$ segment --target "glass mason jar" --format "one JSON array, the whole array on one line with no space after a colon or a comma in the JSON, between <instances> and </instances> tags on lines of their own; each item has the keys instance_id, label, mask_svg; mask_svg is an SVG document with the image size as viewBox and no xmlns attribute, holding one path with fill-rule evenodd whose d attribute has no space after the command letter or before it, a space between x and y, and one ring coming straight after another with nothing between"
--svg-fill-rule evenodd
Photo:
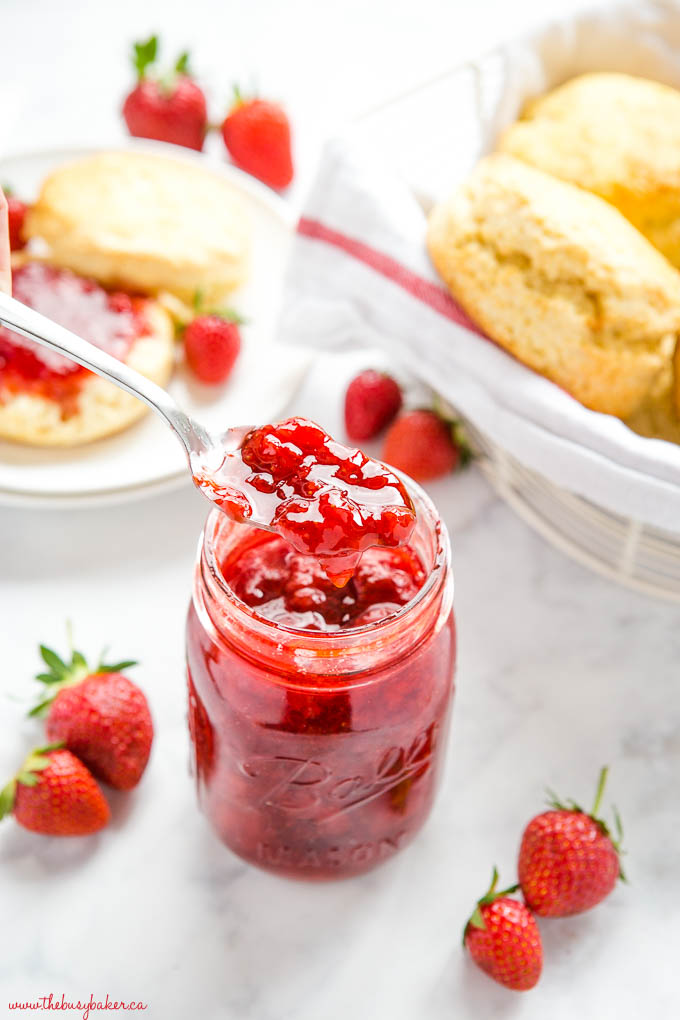
<instances>
[{"instance_id":1,"label":"glass mason jar","mask_svg":"<svg viewBox=\"0 0 680 1020\"><path fill-rule=\"evenodd\" d=\"M264 618L233 595L219 565L252 535L252 528L235 523L218 510L211 512L201 539L187 633L189 716L193 765L200 804L219 837L244 860L278 874L307 879L326 879L363 873L392 856L415 836L430 812L444 756L456 653L452 579L448 535L428 497L411 482L407 484L419 518L411 543L426 570L427 578L417 595L397 613L376 623L328 632L287 628Z\"/></svg>"}]
</instances>

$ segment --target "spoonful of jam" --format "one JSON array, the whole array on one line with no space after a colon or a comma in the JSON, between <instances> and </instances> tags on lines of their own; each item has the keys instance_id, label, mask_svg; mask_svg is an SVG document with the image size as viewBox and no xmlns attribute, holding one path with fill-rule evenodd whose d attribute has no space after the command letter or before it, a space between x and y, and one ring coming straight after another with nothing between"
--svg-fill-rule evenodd
<instances>
[{"instance_id":1,"label":"spoonful of jam","mask_svg":"<svg viewBox=\"0 0 680 1020\"><path fill-rule=\"evenodd\" d=\"M415 525L415 511L402 480L385 465L333 440L319 425L302 418L291 418L277 425L234 427L219 435L211 434L178 406L167 391L110 354L5 293L0 293L0 324L90 370L142 400L169 425L182 443L195 484L200 491L233 519L280 534L296 551L316 556L335 585L343 586L352 575L363 551L371 546L395 547L408 541Z\"/></svg>"}]
</instances>

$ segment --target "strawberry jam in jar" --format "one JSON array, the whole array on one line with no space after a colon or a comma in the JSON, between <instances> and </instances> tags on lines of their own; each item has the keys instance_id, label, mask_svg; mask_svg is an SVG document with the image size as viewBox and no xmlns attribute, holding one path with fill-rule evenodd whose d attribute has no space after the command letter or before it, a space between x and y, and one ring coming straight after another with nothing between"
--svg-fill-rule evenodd
<instances>
[{"instance_id":1,"label":"strawberry jam in jar","mask_svg":"<svg viewBox=\"0 0 680 1020\"><path fill-rule=\"evenodd\" d=\"M449 543L446 532L427 496L412 481L406 484L417 513L417 524L407 544L394 548L371 547L364 552L352 578L340 589L329 580L317 560L296 551L281 537L234 521L216 509L210 514L201 540L187 633L189 714L193 767L200 803L218 836L241 858L277 874L304 879L327 879L360 874L383 862L412 840L430 813L444 757L456 653Z\"/></svg>"}]
</instances>

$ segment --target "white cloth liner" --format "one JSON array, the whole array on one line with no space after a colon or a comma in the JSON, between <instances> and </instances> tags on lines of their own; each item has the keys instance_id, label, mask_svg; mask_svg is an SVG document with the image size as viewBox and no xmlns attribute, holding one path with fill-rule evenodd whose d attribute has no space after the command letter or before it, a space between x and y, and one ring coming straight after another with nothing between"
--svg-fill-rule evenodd
<instances>
[{"instance_id":1,"label":"white cloth liner","mask_svg":"<svg viewBox=\"0 0 680 1020\"><path fill-rule=\"evenodd\" d=\"M680 533L680 446L637 436L616 418L589 411L553 384L527 369L493 344L447 318L362 259L327 240L297 234L289 264L280 333L284 340L328 349L361 345L381 348L440 393L484 433L524 464L554 483L622 516ZM463 172L493 140L499 127L513 120L525 99L587 69L616 69L654 77L680 86L680 9L660 4L624 4L553 25L470 66L477 80L478 114L476 121L481 146L470 143L456 172ZM424 245L425 215L411 185L395 173L390 157L383 163L350 137L329 142L302 216L388 256L431 285L442 286L429 261ZM409 125L403 124L403 137L410 138Z\"/></svg>"}]
</instances>

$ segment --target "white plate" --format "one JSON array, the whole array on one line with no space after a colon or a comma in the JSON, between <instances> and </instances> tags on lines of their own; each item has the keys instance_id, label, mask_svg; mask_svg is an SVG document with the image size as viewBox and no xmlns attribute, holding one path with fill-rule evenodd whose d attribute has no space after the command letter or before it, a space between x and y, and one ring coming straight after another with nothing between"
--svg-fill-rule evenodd
<instances>
[{"instance_id":1,"label":"white plate","mask_svg":"<svg viewBox=\"0 0 680 1020\"><path fill-rule=\"evenodd\" d=\"M134 148L194 162L228 179L240 191L252 223L253 251L249 283L234 294L232 303L248 321L242 328L243 348L231 379L225 387L209 388L200 385L179 365L168 388L179 404L211 430L220 431L234 424L260 424L275 418L282 411L301 382L310 360L310 352L277 345L273 338L294 218L292 212L273 192L230 165L178 147L132 140L108 148ZM185 483L188 469L181 446L167 427L151 412L142 421L118 435L84 446L66 450L31 447L0 441L0 503L44 507L98 504L142 497ZM91 154L93 147L45 151L0 158L0 180L28 199L34 198L45 175L61 163Z\"/></svg>"}]
</instances>

